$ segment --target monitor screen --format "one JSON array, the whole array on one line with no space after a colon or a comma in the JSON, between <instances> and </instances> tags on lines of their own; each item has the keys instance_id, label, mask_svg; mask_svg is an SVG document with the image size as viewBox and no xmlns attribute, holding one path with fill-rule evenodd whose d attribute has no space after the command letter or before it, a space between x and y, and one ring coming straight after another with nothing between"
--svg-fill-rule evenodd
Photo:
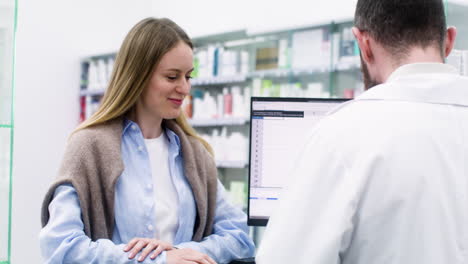
<instances>
[{"instance_id":1,"label":"monitor screen","mask_svg":"<svg viewBox=\"0 0 468 264\"><path fill-rule=\"evenodd\" d=\"M282 189L288 178L293 170L294 164L298 159L307 137L316 123L329 112L348 99L322 99L300 98L285 98L251 97L250 126L249 167L248 225L261 226L266 225L280 198Z\"/></svg>"}]
</instances>

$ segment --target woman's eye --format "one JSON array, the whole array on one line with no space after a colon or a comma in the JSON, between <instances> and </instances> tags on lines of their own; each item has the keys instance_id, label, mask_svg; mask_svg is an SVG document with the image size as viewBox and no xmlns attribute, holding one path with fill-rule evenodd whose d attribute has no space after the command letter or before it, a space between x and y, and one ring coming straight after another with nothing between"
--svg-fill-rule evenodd
<instances>
[{"instance_id":1,"label":"woman's eye","mask_svg":"<svg viewBox=\"0 0 468 264\"><path fill-rule=\"evenodd\" d=\"M176 80L177 78L177 76L168 76L167 78L170 80Z\"/></svg>"},{"instance_id":2,"label":"woman's eye","mask_svg":"<svg viewBox=\"0 0 468 264\"><path fill-rule=\"evenodd\" d=\"M191 76L186 76L187 81L188 80L194 78Z\"/></svg>"}]
</instances>

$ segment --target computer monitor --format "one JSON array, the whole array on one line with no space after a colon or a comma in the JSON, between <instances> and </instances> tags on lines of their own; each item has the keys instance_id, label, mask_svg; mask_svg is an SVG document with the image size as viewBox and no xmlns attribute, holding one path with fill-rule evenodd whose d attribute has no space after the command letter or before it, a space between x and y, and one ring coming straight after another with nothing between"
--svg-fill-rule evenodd
<instances>
[{"instance_id":1,"label":"computer monitor","mask_svg":"<svg viewBox=\"0 0 468 264\"><path fill-rule=\"evenodd\" d=\"M295 98L251 97L250 126L249 165L248 216L248 224L252 226L265 226L281 198L281 192L291 173L306 139L317 122L329 112L348 99L327 99Z\"/></svg>"}]
</instances>

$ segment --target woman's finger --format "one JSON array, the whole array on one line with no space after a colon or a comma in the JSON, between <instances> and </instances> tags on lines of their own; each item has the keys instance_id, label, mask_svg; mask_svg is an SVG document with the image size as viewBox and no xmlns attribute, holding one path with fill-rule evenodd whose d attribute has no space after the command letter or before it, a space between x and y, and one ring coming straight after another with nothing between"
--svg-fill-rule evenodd
<instances>
[{"instance_id":1,"label":"woman's finger","mask_svg":"<svg viewBox=\"0 0 468 264\"><path fill-rule=\"evenodd\" d=\"M158 247L158 243L156 242L150 242L152 243L148 243L141 253L138 259L140 262L144 260L154 249Z\"/></svg>"},{"instance_id":2,"label":"woman's finger","mask_svg":"<svg viewBox=\"0 0 468 264\"><path fill-rule=\"evenodd\" d=\"M135 238L133 239L128 243L127 244L124 248L123 250L126 252L133 248L134 245L138 242L139 242L140 238Z\"/></svg>"},{"instance_id":3,"label":"woman's finger","mask_svg":"<svg viewBox=\"0 0 468 264\"><path fill-rule=\"evenodd\" d=\"M128 257L129 259L133 259L142 249L143 248L148 244L148 242L144 240L140 240L133 248L130 252L129 256Z\"/></svg>"},{"instance_id":4,"label":"woman's finger","mask_svg":"<svg viewBox=\"0 0 468 264\"><path fill-rule=\"evenodd\" d=\"M216 264L208 255L198 252L196 252L196 253L193 260L200 264Z\"/></svg>"},{"instance_id":5,"label":"woman's finger","mask_svg":"<svg viewBox=\"0 0 468 264\"><path fill-rule=\"evenodd\" d=\"M204 259L197 259L196 262L198 264L208 264L208 262Z\"/></svg>"},{"instance_id":6,"label":"woman's finger","mask_svg":"<svg viewBox=\"0 0 468 264\"><path fill-rule=\"evenodd\" d=\"M151 259L155 259L164 249L165 248L161 245L158 245L154 251L153 252L151 256Z\"/></svg>"},{"instance_id":7,"label":"woman's finger","mask_svg":"<svg viewBox=\"0 0 468 264\"><path fill-rule=\"evenodd\" d=\"M206 259L199 259L197 262L200 264L210 264L208 260Z\"/></svg>"},{"instance_id":8,"label":"woman's finger","mask_svg":"<svg viewBox=\"0 0 468 264\"><path fill-rule=\"evenodd\" d=\"M207 255L207 260L209 264L217 264L212 258Z\"/></svg>"},{"instance_id":9,"label":"woman's finger","mask_svg":"<svg viewBox=\"0 0 468 264\"><path fill-rule=\"evenodd\" d=\"M203 262L201 263L206 264L217 264L212 258L205 254L202 254L201 258Z\"/></svg>"}]
</instances>

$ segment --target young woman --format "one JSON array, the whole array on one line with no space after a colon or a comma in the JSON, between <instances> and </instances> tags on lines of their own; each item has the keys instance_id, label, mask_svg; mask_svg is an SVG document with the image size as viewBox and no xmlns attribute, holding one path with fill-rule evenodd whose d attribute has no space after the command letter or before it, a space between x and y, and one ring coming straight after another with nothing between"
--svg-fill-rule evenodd
<instances>
[{"instance_id":1,"label":"young woman","mask_svg":"<svg viewBox=\"0 0 468 264\"><path fill-rule=\"evenodd\" d=\"M187 34L173 22L167 19L147 18L136 24L126 37L117 56L111 80L100 107L96 113L77 128L70 137L58 177L47 193L43 203L40 241L45 263L159 263L178 264L193 263L202 264L227 263L233 259L254 256L254 246L248 235L245 214L227 202L224 188L217 178L217 171L210 146L194 132L188 123L181 109L182 100L190 93L190 76L193 69L193 46Z\"/></svg>"}]
</instances>

